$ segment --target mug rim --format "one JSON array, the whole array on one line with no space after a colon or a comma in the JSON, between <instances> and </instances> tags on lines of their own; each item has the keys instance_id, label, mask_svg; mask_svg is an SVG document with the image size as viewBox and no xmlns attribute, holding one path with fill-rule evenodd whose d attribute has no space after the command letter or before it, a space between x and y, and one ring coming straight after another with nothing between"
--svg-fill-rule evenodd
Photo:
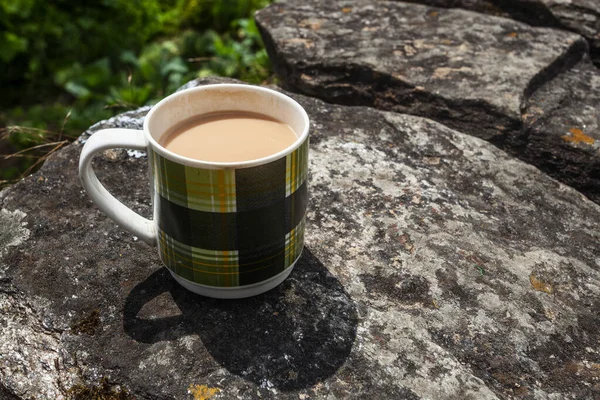
<instances>
[{"instance_id":1,"label":"mug rim","mask_svg":"<svg viewBox=\"0 0 600 400\"><path fill-rule=\"evenodd\" d=\"M301 146L308 137L310 125L309 117L304 109L297 101L286 95L269 88L247 84L218 83L199 86L182 90L174 93L164 98L154 105L145 117L143 125L143 132L152 149L157 152L162 156L181 164L197 168L211 169L230 168L246 168L266 164L288 155ZM175 98L186 96L190 93L195 92L209 91L216 88L227 89L239 89L243 91L251 91L267 93L268 94L290 104L302 117L304 124L304 128L296 140L289 146L278 152L262 158L236 162L217 162L201 160L182 156L167 149L158 143L150 134L149 125L155 111L165 106L165 104Z\"/></svg>"}]
</instances>

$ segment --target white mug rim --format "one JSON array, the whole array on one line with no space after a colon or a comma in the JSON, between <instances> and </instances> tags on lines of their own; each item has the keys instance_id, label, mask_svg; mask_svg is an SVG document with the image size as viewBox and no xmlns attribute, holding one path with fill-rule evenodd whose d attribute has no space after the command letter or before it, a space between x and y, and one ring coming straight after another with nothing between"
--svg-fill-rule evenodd
<instances>
[{"instance_id":1,"label":"white mug rim","mask_svg":"<svg viewBox=\"0 0 600 400\"><path fill-rule=\"evenodd\" d=\"M277 160L288 155L301 146L307 138L309 133L309 118L305 110L300 104L290 97L284 94L268 88L246 84L219 83L206 85L185 89L172 94L166 97L153 106L144 119L143 130L145 137L151 148L162 156L180 164L186 165L192 167L205 169L246 168L266 164ZM238 89L244 91L262 92L275 97L282 101L289 103L293 108L297 112L303 117L304 128L294 143L282 150L278 152L262 158L237 162L215 162L195 159L179 155L163 147L154 139L150 133L149 126L155 112L167 103L175 98L187 96L191 93L211 90L216 88L223 89Z\"/></svg>"}]
</instances>

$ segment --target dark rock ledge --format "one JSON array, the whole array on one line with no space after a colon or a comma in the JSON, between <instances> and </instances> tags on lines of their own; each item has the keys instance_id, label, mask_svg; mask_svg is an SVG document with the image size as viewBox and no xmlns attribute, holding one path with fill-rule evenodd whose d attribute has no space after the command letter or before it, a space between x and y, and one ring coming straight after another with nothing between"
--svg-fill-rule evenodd
<instances>
[{"instance_id":1,"label":"dark rock ledge","mask_svg":"<svg viewBox=\"0 0 600 400\"><path fill-rule=\"evenodd\" d=\"M600 72L589 60L587 42L582 36L566 31L532 26L509 19L458 9L435 8L411 3L388 1L339 0L323 2L312 0L276 3L257 13L256 17L274 66L284 88L344 105L363 105L430 118L458 130L487 140L514 155L537 166L557 179L576 188L593 200L600 203L600 99L598 94Z\"/></svg>"}]
</instances>

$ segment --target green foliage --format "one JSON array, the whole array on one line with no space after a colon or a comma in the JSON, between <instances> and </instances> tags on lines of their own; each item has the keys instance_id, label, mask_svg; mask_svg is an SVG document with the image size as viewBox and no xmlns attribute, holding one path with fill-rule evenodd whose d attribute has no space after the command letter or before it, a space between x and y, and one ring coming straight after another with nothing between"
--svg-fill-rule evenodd
<instances>
[{"instance_id":1,"label":"green foliage","mask_svg":"<svg viewBox=\"0 0 600 400\"><path fill-rule=\"evenodd\" d=\"M238 78L253 83L260 83L270 76L270 64L252 15L254 11L267 5L271 0L103 0L87 2L28 0L0 0L0 86L4 89L0 101L0 127L17 125L76 136L93 123L127 109L153 103L171 93L188 80L213 75ZM13 133L10 137L10 150L17 151L42 142ZM7 177L0 157L0 180ZM0 154L5 153L0 137Z\"/></svg>"},{"instance_id":2,"label":"green foliage","mask_svg":"<svg viewBox=\"0 0 600 400\"><path fill-rule=\"evenodd\" d=\"M0 64L5 73L0 76L0 83L4 86L18 84L20 89L1 101L23 101L24 99L38 101L56 89L48 79L56 71L62 70L77 62L85 65L106 56L115 62L123 48L136 50L142 47L145 42L161 32L161 26L154 16L158 9L159 2L155 0L106 0L91 2L72 2L64 0L49 2L42 0L0 0L0 49L5 49Z\"/></svg>"}]
</instances>

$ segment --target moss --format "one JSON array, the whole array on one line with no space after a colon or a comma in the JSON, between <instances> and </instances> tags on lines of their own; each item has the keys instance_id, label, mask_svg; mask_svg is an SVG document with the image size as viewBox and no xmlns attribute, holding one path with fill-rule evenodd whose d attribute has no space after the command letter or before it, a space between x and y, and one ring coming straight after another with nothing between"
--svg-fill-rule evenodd
<instances>
[{"instance_id":1,"label":"moss","mask_svg":"<svg viewBox=\"0 0 600 400\"><path fill-rule=\"evenodd\" d=\"M65 392L66 399L73 400L131 400L136 398L125 390L120 388L116 388L111 385L106 377L103 377L100 381L98 385L89 385L79 384L75 385Z\"/></svg>"},{"instance_id":2,"label":"moss","mask_svg":"<svg viewBox=\"0 0 600 400\"><path fill-rule=\"evenodd\" d=\"M75 334L82 334L84 333L91 336L95 335L97 330L100 325L99 310L96 309L82 319L73 321L70 327L71 331Z\"/></svg>"}]
</instances>

